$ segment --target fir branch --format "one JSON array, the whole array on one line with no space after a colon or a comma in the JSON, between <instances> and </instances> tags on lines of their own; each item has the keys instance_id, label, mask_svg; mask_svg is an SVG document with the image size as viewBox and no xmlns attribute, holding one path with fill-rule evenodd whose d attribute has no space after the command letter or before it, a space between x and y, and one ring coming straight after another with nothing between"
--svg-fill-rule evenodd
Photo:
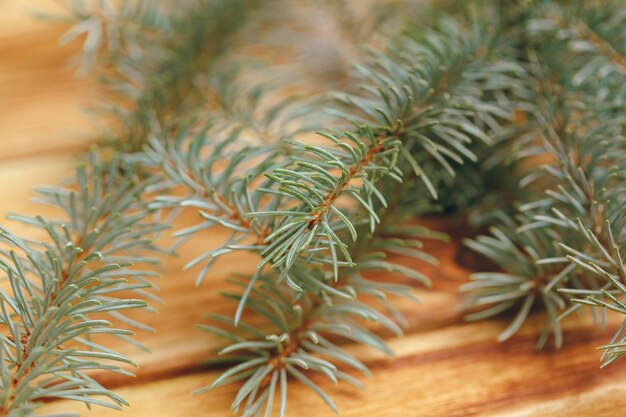
<instances>
[{"instance_id":1,"label":"fir branch","mask_svg":"<svg viewBox=\"0 0 626 417\"><path fill-rule=\"evenodd\" d=\"M555 2L549 2L544 6L547 19L541 24L537 24L534 29L544 31L555 31L560 29L564 32L560 36L565 38L570 50L574 52L582 62L576 64L580 69L574 78L574 83L579 84L587 77L597 74L601 70L606 77L615 71L622 76L626 75L626 49L624 49L624 39L623 26L625 17L623 3L612 0L597 4L577 0L560 5ZM553 27L546 25L549 21Z\"/></svg>"},{"instance_id":2,"label":"fir branch","mask_svg":"<svg viewBox=\"0 0 626 417\"><path fill-rule=\"evenodd\" d=\"M159 263L147 253L155 250L150 241L163 227L146 220L153 211L143 199L153 182L137 172L137 165L123 162L115 155L104 161L94 150L86 166L79 169L75 178L61 187L41 187L38 202L57 208L63 219L51 220L13 215L13 219L41 228L49 238L42 246L5 234L4 239L10 248L2 252L8 260L2 264L12 287L12 294L2 293L2 314L0 323L9 333L2 337L2 415L15 416L32 415L41 400L52 398L66 398L118 409L127 404L122 398L98 384L91 375L95 369L133 375L119 364L135 365L130 359L97 342L100 334L112 335L145 350L145 348L130 338L132 331L110 327L116 323L146 331L151 329L126 316L127 309L148 308L146 300L159 301L150 293L153 264ZM150 48L152 63L166 71L151 73L152 65L142 66L146 76L156 76L154 86L160 96L153 96L149 88L143 90L150 98L131 112L130 125L138 127L143 109L152 115L163 98L171 94L191 78L190 66L201 63L188 61L181 68L178 54L196 51L199 55L209 51L205 44L213 41L212 31L220 27L200 21L206 14L186 11L202 36L176 29L184 38L171 49L175 56L162 53L160 42L150 38L156 34L149 30L141 33L143 45L134 44L136 54L142 48ZM157 10L144 4L127 2L109 18L128 19L129 29L120 48L127 47L140 39L130 39L129 34L138 27L145 29L151 19L162 19L151 14ZM131 52L132 48L111 50L107 70L126 76L133 65L147 62ZM106 23L84 14L85 23L79 23L70 34L76 35L84 29L89 32L85 46L94 47L99 30L93 26ZM203 9L214 22L228 25L227 15L217 19L217 9ZM163 21L160 30L171 29ZM96 50L87 50L87 55L95 56ZM168 71L172 64L181 71ZM128 81L124 77L117 79L123 84ZM166 73L174 76L160 79ZM123 88L123 93L128 94L131 90ZM168 36L164 31L157 36ZM146 268L132 266L144 264Z\"/></svg>"},{"instance_id":3,"label":"fir branch","mask_svg":"<svg viewBox=\"0 0 626 417\"><path fill-rule=\"evenodd\" d=\"M85 33L83 61L83 69L93 67L98 56L105 55L98 73L102 87L103 100L91 111L101 115L108 115L109 144L124 152L138 152L145 145L155 122L175 128L173 122L184 123L192 118L190 114L199 100L196 74L209 72L209 68L224 51L229 41L246 20L245 16L257 4L255 0L218 1L206 0L188 0L178 7L170 3L154 4L139 0L125 0L115 7L107 1L87 5L77 1L70 10L78 21L70 30L64 40L68 41ZM99 45L106 45L108 51L101 53ZM113 106L101 104L113 102Z\"/></svg>"},{"instance_id":4,"label":"fir branch","mask_svg":"<svg viewBox=\"0 0 626 417\"><path fill-rule=\"evenodd\" d=\"M196 206L207 210L202 215L207 221L177 234L188 237L197 231L219 224L233 230L233 234L227 243L195 260L190 265L209 259L201 274L200 280L217 257L235 250L251 250L259 252L264 258L259 267L269 262L282 269L280 277L298 289L298 285L289 277L289 268L298 262L300 253L309 262L331 262L336 276L340 267L350 266L347 244L336 234L345 229L356 240L356 227L349 218L359 219L358 206L369 221L372 232L378 217L375 206L385 207L385 199L376 186L383 176L399 181L404 172L395 165L399 152L406 168L421 178L427 177L412 155L425 148L434 160L452 169L446 158L459 162L472 153L464 146L474 135L489 140L477 125L498 129L496 118L508 113L479 98L483 90L471 90L473 95L466 94L469 88L461 68L465 65L473 69L472 80L485 80L484 88L490 91L515 86L520 68L499 58L496 65L481 54L472 60L474 50L489 51L482 36L490 36L476 28L471 39L455 29L451 32L434 32L445 42L451 43L449 50L456 50L459 42L468 42L455 58L433 48L416 53L413 62L399 52L391 52L396 58L376 54L374 63L359 70L371 85L365 90L374 94L370 97L339 96L346 108L353 107L356 131L332 131L319 134L336 146L323 147L290 141L291 149L286 162L278 162L279 168L271 169L272 160L285 158L269 150L235 145L239 130L224 134L212 127L208 132L202 130L192 139L185 139L186 132L181 133L174 146L155 140L142 163L153 171L163 169L166 178L157 189L170 189L181 186L190 193L184 197L171 196L158 198L155 204ZM268 158L243 177L249 162L265 152ZM252 233L256 235L256 245L238 245ZM215 163L220 160L231 161L223 170L214 172ZM344 207L335 204L339 198L348 197L355 202ZM453 76L446 80L437 71L453 71ZM416 43L407 37L405 47L416 49ZM214 145L203 145L205 138L213 135ZM267 182L258 178L266 170L270 170ZM385 83L400 76L397 87ZM331 253L327 261L319 256L325 250ZM456 26L448 22L441 26L451 30ZM255 183L254 191L241 186ZM436 91L428 88L432 84L440 84ZM421 103L412 97L425 96ZM251 230L252 220L257 226ZM416 62L424 63L414 68ZM476 117L476 125L470 118Z\"/></svg>"},{"instance_id":5,"label":"fir branch","mask_svg":"<svg viewBox=\"0 0 626 417\"><path fill-rule=\"evenodd\" d=\"M353 230L346 217L336 203L340 196L353 200L352 206L361 207L373 233L379 218L373 201L386 205L384 196L380 192L378 183L386 178L400 181L406 168L412 169L436 198L436 193L428 176L420 164L421 155L428 155L438 166L442 166L455 175L449 160L459 163L474 157L467 146L474 139L490 142L486 129L499 129L497 118L509 115L506 110L500 109L481 99L482 92L508 88L517 84L520 68L501 58L496 62L490 60L491 53L501 47L479 27L474 28L469 38L460 25L444 19L439 30L429 32L423 39L431 39L425 45L406 37L388 54L374 54L374 63L357 68L364 79L364 96L339 96L352 113L333 111L355 124L356 130L321 132L322 137L330 140L333 146L325 147L294 143L297 157L289 171L270 176L277 188L270 191L291 199L297 212L309 212L312 219L299 218L293 220L272 216L277 226L285 226L281 233L285 240L276 240L267 247L262 264L270 262L281 269L281 276L286 276L300 254L306 257L308 248L315 248L316 255L323 250L329 253L336 267L343 261L347 267L353 262L345 252L346 244L332 230L346 227ZM463 80L470 78L483 89L470 90ZM364 178L359 185L353 181ZM352 232L352 240L358 237ZM340 251L344 260L339 260Z\"/></svg>"},{"instance_id":6,"label":"fir branch","mask_svg":"<svg viewBox=\"0 0 626 417\"><path fill-rule=\"evenodd\" d=\"M531 71L535 76L537 92L535 117L543 139L526 155L539 156L546 162L542 169L528 173L520 182L527 187L535 182L544 194L523 203L514 219L509 220L504 232L495 230L492 237L481 237L468 245L497 263L505 271L474 274L474 282L464 287L470 293L469 304L475 307L486 305L490 307L469 315L470 319L488 317L509 310L517 310L516 317L500 339L510 337L521 325L532 307L540 304L547 312L546 324L537 346L543 347L550 331L554 332L556 346L563 343L558 319L585 305L599 305L590 300L572 305L564 294L586 294L597 296L613 285L601 268L608 264L617 265L611 254L614 245L606 224L616 221L614 230L621 234L624 153L623 140L624 123L615 111L622 101L623 93L619 90L598 96L600 78L598 62L608 62L605 48L562 48L563 43L571 45L580 42L578 28L581 20L597 18L599 9L575 7L575 18L568 14L573 12L551 4L530 20L529 28L535 49L527 54ZM558 30L541 13L553 16L569 16L567 36L550 32ZM611 27L612 16L604 15L606 26ZM560 59L574 63L566 68L560 65ZM619 38L618 29L611 36ZM555 50L560 58L554 61Z\"/></svg>"},{"instance_id":7,"label":"fir branch","mask_svg":"<svg viewBox=\"0 0 626 417\"><path fill-rule=\"evenodd\" d=\"M149 189L150 193L160 192L149 205L160 210L173 208L172 216L176 216L184 208L199 210L200 223L183 230L177 231L172 235L180 240L171 248L173 252L200 231L219 226L230 230L231 234L222 245L190 261L184 268L190 268L201 263L205 264L197 279L197 285L203 280L212 265L222 256L238 251L261 252L265 238L271 234L273 230L252 215L268 204L277 209L281 203L279 197L270 202L264 201L258 189L266 186L269 182L263 175L266 171L284 165L283 147L279 144L267 144L262 138L260 143L243 145L245 132L240 126L224 127L209 120L203 127L191 126L187 129L183 129L175 140L155 136L141 154L133 155L131 159L140 162L143 171L154 176L155 182Z\"/></svg>"},{"instance_id":8,"label":"fir branch","mask_svg":"<svg viewBox=\"0 0 626 417\"><path fill-rule=\"evenodd\" d=\"M332 407L332 401L296 366L323 373L332 380L345 379L358 385L354 379L319 357L320 351L334 353L356 369L364 370L359 362L328 340L324 334L342 337L391 353L380 338L357 321L363 319L377 322L398 335L401 328L379 310L359 300L359 295L372 295L382 301L383 309L402 322L401 314L387 301L386 293L410 297L410 288L368 280L361 274L366 271L396 272L423 283L429 282L421 273L385 259L385 251L407 254L430 262L435 261L419 250L420 245L416 238L423 237L423 229L407 229L417 235L392 239L376 226L383 212L393 216L394 210L386 210L388 201L378 188L387 183L385 177L398 183L407 172L422 178L426 175L404 145L407 140L413 153L420 147L409 140L440 122L444 127L434 136L442 142L424 141L421 146L431 144L439 162L469 154L463 143L475 137L489 141L488 135L475 124L484 122L495 130L498 126L491 114L491 107L480 100L480 89L468 97L464 77L486 78L489 70L494 90L502 80L515 81L519 68L501 61L495 66L485 55L489 55L489 35L477 29L466 46L467 32L430 31L431 49L422 50L412 61L406 55L376 55L373 65L359 69L370 85L363 89L372 96L341 96L346 105L342 111L356 126L354 131L332 131L319 134L336 146L322 146L291 142L294 149L285 168L275 168L266 176L275 184L259 189L270 197L270 206L288 208L249 212L248 216L265 219L271 234L266 237L260 252L264 258L252 279L238 282L244 289L242 294L228 294L240 303L234 319L217 318L221 321L250 330L240 319L243 306L268 320L278 331L265 337L256 330L249 340L215 327L202 328L234 341L222 353L243 351L242 362L225 372L209 389L235 380L246 379L233 404L233 411L243 408L243 415L253 415L264 408L269 413L277 389L284 393L288 374L308 385ZM405 36L397 49L417 49L417 43ZM271 264L276 272L267 274L262 271L264 264ZM450 57L446 52L456 50L463 44L458 57ZM449 70L455 73L450 79L436 72ZM429 88L429 73L438 86L435 90ZM459 103L461 92L465 93L462 110L458 110ZM509 113L493 110L497 118ZM283 414L286 398L284 394L280 406ZM454 45L447 49L439 47L447 42ZM338 204L344 196L353 201ZM484 48L478 56L472 55L480 47ZM443 28L457 27L448 22ZM443 58L450 66L440 65ZM278 205L272 198L282 198ZM398 85L388 84L396 78ZM275 286L285 280L288 285ZM403 169L396 165L401 159Z\"/></svg>"},{"instance_id":9,"label":"fir branch","mask_svg":"<svg viewBox=\"0 0 626 417\"><path fill-rule=\"evenodd\" d=\"M211 385L197 391L200 392L242 379L246 379L233 404L233 411L237 411L246 400L243 415L251 415L264 408L267 416L271 409L275 390L286 393L287 375L296 378L310 387L336 412L332 400L306 374L313 372L321 373L335 383L340 379L361 388L360 382L341 370L340 365L347 366L367 375L371 374L366 366L338 345L334 340L339 337L370 346L387 354L393 353L374 332L359 322L363 320L380 324L398 336L402 330L394 321L404 324L404 317L389 301L388 294L415 300L408 285L392 284L366 278L362 274L373 271L402 274L427 285L428 279L418 272L386 259L385 251L408 253L417 259L437 262L421 251L420 237L437 238L437 234L430 234L426 229L406 227L404 238L396 235L392 238L379 231L370 238L371 243L354 249L372 248L360 256L355 252L356 267L343 270L338 280L319 271L296 268L295 274L304 291L275 287L275 277L255 275L256 284L250 292L250 283L238 281L249 293L246 305L253 312L267 318L275 330L266 336L258 331L249 332L250 326L240 322L232 332L211 326L200 326L203 330L233 340L232 344L221 350L220 354L237 352L239 364L226 371ZM372 297L379 302L382 310L357 299L358 294ZM236 325L232 319L210 316L218 321ZM286 398L284 393L281 398L280 415L284 415ZM242 295L232 293L231 298L241 301ZM242 331L253 334L245 338L237 335Z\"/></svg>"},{"instance_id":10,"label":"fir branch","mask_svg":"<svg viewBox=\"0 0 626 417\"><path fill-rule=\"evenodd\" d=\"M117 159L104 164L96 153L92 153L89 170L84 167L78 168L76 182L62 187L44 187L39 190L40 202L57 207L63 217L53 221L14 215L13 218L41 229L47 237L43 245L25 241L2 229L1 239L9 248L2 252L1 268L6 274L11 285L11 293L0 292L0 326L4 329L0 338L0 353L2 357L1 399L0 414L8 416L31 416L40 401L49 398L65 398L117 409L127 404L122 398L103 387L89 375L94 369L132 375L121 364L135 364L123 355L97 343L99 335L111 335L138 346L143 347L131 339L132 331L111 326L116 323L142 330L150 329L125 315L129 309L147 309L147 300L158 300L151 294L154 258L145 255L154 249L150 242L151 235L161 227L145 220L149 212L139 198L146 184L137 182L132 171Z\"/></svg>"}]
</instances>

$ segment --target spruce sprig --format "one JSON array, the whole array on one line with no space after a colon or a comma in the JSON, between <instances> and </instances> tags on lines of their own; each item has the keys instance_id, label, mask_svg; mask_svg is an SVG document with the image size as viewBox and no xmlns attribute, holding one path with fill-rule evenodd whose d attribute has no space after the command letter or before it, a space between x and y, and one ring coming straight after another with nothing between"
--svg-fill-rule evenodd
<instances>
[{"instance_id":1,"label":"spruce sprig","mask_svg":"<svg viewBox=\"0 0 626 417\"><path fill-rule=\"evenodd\" d=\"M38 188L36 201L49 207L59 218L29 217L15 214L9 217L40 229L44 243L26 241L2 229L2 268L11 286L10 293L1 292L0 339L1 370L0 393L0 414L13 417L34 416L43 399L62 398L118 409L127 404L120 396L100 385L94 378L101 371L132 375L127 365L135 366L133 361L100 342L101 335L113 336L142 349L147 349L132 339L130 328L148 331L153 330L125 314L130 309L152 310L147 301L159 302L152 292L156 266L159 262L152 254L157 248L150 242L165 227L151 220L154 209L150 208L145 198L152 183L137 170L137 164L127 162L118 154L107 151L104 158L96 147L74 176L59 186L46 186ZM88 66L97 57L104 56L101 70L106 74L104 83L111 92L123 85L119 90L124 97L116 111L124 110L128 94L138 90L159 102L152 92L167 95L177 82L152 70L154 66L178 65L177 79L187 79L199 61L180 61L180 54L195 51L205 59L215 51L207 51L201 43L215 40L212 35L199 36L180 30L182 48L165 49L173 16L141 2L128 1L115 8L105 1L93 9L83 10L84 4L76 4L75 17L79 20L69 33L69 37L86 33L83 61ZM215 31L216 25L239 21L240 13L230 13L229 18L198 4L197 9L185 7L176 24L186 21L185 16L194 18L201 33ZM126 115L120 119L140 130L139 122L156 114L145 102ZM129 139L122 131L123 143L134 149L145 140L140 134ZM132 69L148 70L138 79ZM99 45L106 45L107 52L100 51ZM144 75L155 81L144 83Z\"/></svg>"},{"instance_id":2,"label":"spruce sprig","mask_svg":"<svg viewBox=\"0 0 626 417\"><path fill-rule=\"evenodd\" d=\"M401 183L406 176L426 177L420 165L420 151L451 170L453 165L472 155L466 145L474 139L489 141L488 132L499 130L499 121L510 116L510 110L482 100L483 90L469 88L466 79L478 80L495 98L499 88L506 95L519 81L521 68L496 53L506 47L495 40L498 35L476 26L468 32L455 29L462 25L445 20L440 29L425 33L430 48L419 46L411 36L403 35L396 49L374 54L370 64L360 68L365 92L362 96L339 95L342 106L331 112L342 117L336 124L354 126L353 130L328 129L317 134L332 145L289 140L290 151L287 156L251 146L240 146L231 135L220 141L203 130L199 136L184 135L176 149L175 162L164 168L166 188L184 187L192 197L162 197L160 202L199 207L206 222L176 233L183 237L219 224L233 231L228 241L193 262L209 260L200 276L215 258L235 250L249 250L263 257L254 276L237 280L243 293L227 295L239 303L234 318L214 317L219 321L248 330L252 340L211 326L203 328L236 342L221 352L245 353L211 388L233 380L247 379L233 403L233 410L243 409L243 415L254 415L264 407L268 413L279 389L284 402L287 374L305 383L332 405L332 400L297 367L322 372L334 381L338 378L356 381L322 358L324 349L337 349L337 355L353 365L360 363L325 338L324 334L339 336L391 353L379 337L358 320L375 321L398 335L402 330L393 320L403 320L387 299L386 293L411 297L409 288L367 280L361 275L366 271L385 271L404 275L426 284L428 280L421 273L386 259L386 252L404 253L429 262L435 261L420 250L420 238L432 235L422 228L407 228L408 236L390 236L378 225L384 212L391 217L386 228L393 227L394 213L381 189L394 190L392 183ZM268 335L241 322L244 308L267 319L275 329ZM155 140L149 164L154 167L170 150ZM371 295L383 302L383 312L361 301L359 297ZM428 201L432 188L426 178L423 196ZM263 163L250 167L250 162L264 151ZM202 141L211 136L210 152L203 151ZM256 242L245 246L238 243L251 237ZM213 166L217 160L228 160L227 165ZM396 51L415 50L411 56Z\"/></svg>"},{"instance_id":3,"label":"spruce sprig","mask_svg":"<svg viewBox=\"0 0 626 417\"><path fill-rule=\"evenodd\" d=\"M561 5L557 2L545 2L529 12L526 33L531 42L526 52L529 74L533 74L535 93L533 119L542 140L526 143L521 149L525 156L544 161L542 168L521 176L520 184L535 190L526 195L527 201L521 201L516 214L492 231L492 235L468 241L468 245L495 262L504 271L473 274L474 282L466 286L470 305L480 308L480 312L472 313L469 318L484 318L509 310L517 310L515 318L500 338L508 338L521 326L533 307L540 305L546 310L546 324L537 346L544 346L550 332L554 333L556 346L561 346L562 340L559 319L584 306L606 306L618 301L608 289L614 288L617 269L612 269L613 281L601 269L610 265L619 268L615 252L623 231L624 122L619 114L623 101L621 58L623 27L618 24L624 17L624 6L610 1L603 6L574 2ZM572 295L590 295L588 300L569 300ZM606 292L609 302L597 299Z\"/></svg>"},{"instance_id":4,"label":"spruce sprig","mask_svg":"<svg viewBox=\"0 0 626 417\"><path fill-rule=\"evenodd\" d=\"M96 115L104 128L102 134L109 144L123 152L138 152L147 142L154 123L159 123L175 129L174 122L183 123L191 119L201 100L196 75L210 73L210 68L225 51L227 45L246 21L246 15L259 4L254 0L185 0L177 4L171 2L151 3L144 0L125 0L116 5L109 0L94 2L71 1L68 5L69 12L75 23L61 40L67 42L84 37L79 69L80 74L94 68L101 87L99 100L95 101L90 111Z\"/></svg>"},{"instance_id":5,"label":"spruce sprig","mask_svg":"<svg viewBox=\"0 0 626 417\"><path fill-rule=\"evenodd\" d=\"M147 302L159 300L152 294L154 266L159 261L149 254L155 249L151 244L151 236L162 227L149 221L150 211L140 198L147 183L139 182L130 169L118 159L103 163L97 153L92 153L89 168L83 167L78 169L75 183L69 183L62 187L43 187L38 190L41 202L59 209L60 219L50 220L14 215L15 219L36 227L45 235L43 244L23 240L4 229L0 233L5 248L2 252L1 269L9 280L11 293L0 291L0 351L1 359L0 398L0 414L13 417L33 415L42 400L50 398L65 398L117 409L128 404L121 397L100 385L91 375L93 371L106 371L132 375L122 364L135 365L129 358L99 343L100 335L111 335L143 348L131 338L133 332L123 327L145 330L149 328L126 316L128 310L149 309Z\"/></svg>"}]
</instances>

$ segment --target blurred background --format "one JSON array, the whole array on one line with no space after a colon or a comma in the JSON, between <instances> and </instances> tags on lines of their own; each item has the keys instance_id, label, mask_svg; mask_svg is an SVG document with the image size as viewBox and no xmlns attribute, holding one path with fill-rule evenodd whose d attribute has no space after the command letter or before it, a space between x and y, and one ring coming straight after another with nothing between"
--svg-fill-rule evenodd
<instances>
[{"instance_id":1,"label":"blurred background","mask_svg":"<svg viewBox=\"0 0 626 417\"><path fill-rule=\"evenodd\" d=\"M80 104L89 95L90 81L75 77L75 70L68 66L68 60L77 51L77 47L59 48L58 39L67 30L67 26L45 23L33 17L37 10L61 10L54 1L37 0L33 1L0 1L0 179L4 192L0 204L3 215L9 210L22 210L33 186L37 183L58 181L68 173L75 163L75 155L87 147L87 143L93 132L92 124L82 116Z\"/></svg>"}]
</instances>

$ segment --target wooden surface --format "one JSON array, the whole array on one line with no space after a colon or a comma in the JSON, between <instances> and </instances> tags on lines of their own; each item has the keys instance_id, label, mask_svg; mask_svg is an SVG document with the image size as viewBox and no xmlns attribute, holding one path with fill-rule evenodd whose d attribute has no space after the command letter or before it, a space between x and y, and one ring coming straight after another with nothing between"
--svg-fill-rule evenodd
<instances>
[{"instance_id":1,"label":"wooden surface","mask_svg":"<svg viewBox=\"0 0 626 417\"><path fill-rule=\"evenodd\" d=\"M506 416L511 417L534 416L623 416L626 403L626 359L604 370L599 370L599 354L594 347L607 341L613 329L597 329L585 320L565 322L565 347L559 351L552 350L536 353L532 348L542 322L540 317L533 317L517 336L500 345L494 340L506 323L506 319L466 324L458 310L457 286L466 280L468 271L455 262L461 246L432 244L428 248L441 259L440 268L423 268L436 284L432 290L415 290L423 301L421 305L401 304L410 321L404 338L398 338L382 333L397 354L395 358L388 358L362 347L348 345L373 371L373 378L365 380L366 390L358 391L344 384L332 388L327 381L318 380L335 400L343 416L416 416L425 417ZM0 0L0 214L12 211L39 213L43 209L27 202L30 191L37 184L54 182L71 174L79 152L87 147L93 132L79 110L80 104L89 94L89 83L76 79L66 63L72 49L60 49L56 44L62 28L33 20L25 14L24 2ZM192 285L196 271L181 272L181 267L200 247L186 246L184 259L165 259L163 276L159 281L163 302L159 313L141 318L157 329L156 334L142 334L138 337L153 351L151 355L123 347L140 365L135 379L106 375L103 380L107 386L115 386L132 405L122 415L103 408L88 412L81 404L56 402L46 405L45 412L78 411L85 416L180 417L233 415L228 408L237 387L227 387L199 396L192 396L190 392L214 380L218 372L199 365L219 343L193 327L209 311L232 312L217 293L225 287L224 280L231 272L253 269L254 259L245 256L233 257L219 265L199 290ZM299 383L289 384L288 416L324 416L332 414L322 401ZM217 231L201 246L217 240L224 235Z\"/></svg>"}]
</instances>

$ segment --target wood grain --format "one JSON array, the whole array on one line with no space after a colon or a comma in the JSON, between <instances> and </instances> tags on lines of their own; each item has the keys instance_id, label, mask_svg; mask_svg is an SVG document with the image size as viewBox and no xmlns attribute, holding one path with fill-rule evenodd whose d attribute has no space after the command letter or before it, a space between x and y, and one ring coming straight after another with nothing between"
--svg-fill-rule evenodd
<instances>
[{"instance_id":1,"label":"wood grain","mask_svg":"<svg viewBox=\"0 0 626 417\"><path fill-rule=\"evenodd\" d=\"M330 392L344 416L404 416L438 417L623 416L626 403L626 360L600 371L596 346L608 340L617 320L612 318L607 329L594 328L587 319L566 321L565 347L559 351L551 349L538 353L533 350L534 341L541 328L542 318L537 315L510 341L498 345L494 339L504 327L507 319L467 324L458 310L458 286L467 279L468 271L456 263L460 249L457 235L452 244L429 243L428 250L440 258L442 266L421 268L435 281L433 289L415 291L423 301L420 305L401 303L409 321L405 337L397 338L381 332L396 353L395 358L386 358L366 348L349 344L346 348L358 355L374 371L363 392L344 385L332 388L326 380L315 380ZM36 184L55 182L71 174L79 152L87 147L95 132L78 109L89 93L89 82L76 79L66 63L74 49L57 47L56 40L64 28L32 20L18 4L31 3L35 8L47 1L13 2L0 0L0 191L0 213L15 211L46 214L43 209L26 202ZM189 393L216 378L217 371L202 366L200 361L209 357L218 342L192 327L208 311L233 311L218 294L227 287L224 281L232 272L252 270L255 259L249 256L237 255L218 265L200 289L192 286L196 271L180 272L186 260L224 237L224 231L214 230L201 241L183 248L181 257L164 259L163 276L158 282L163 303L158 314L140 317L157 331L137 336L152 350L152 355L124 346L118 347L140 363L136 379L103 374L102 380L108 386L115 386L132 405L120 416L145 416L180 417L232 415L228 407L236 388L227 387L198 397ZM289 384L289 416L324 416L332 414L322 401L299 383ZM61 401L45 405L45 412L76 410L87 416L109 416L118 414L102 408L87 412L82 405ZM441 219L436 221L447 230L456 231L455 225ZM11 228L26 232L17 225L9 224Z\"/></svg>"}]
</instances>

